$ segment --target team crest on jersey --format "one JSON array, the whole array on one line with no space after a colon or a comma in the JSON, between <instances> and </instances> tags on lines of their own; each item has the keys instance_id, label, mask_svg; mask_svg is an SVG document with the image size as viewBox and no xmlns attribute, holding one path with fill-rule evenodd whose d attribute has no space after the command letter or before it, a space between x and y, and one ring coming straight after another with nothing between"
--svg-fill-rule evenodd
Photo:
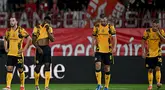
<instances>
[{"instance_id":1,"label":"team crest on jersey","mask_svg":"<svg viewBox=\"0 0 165 90\"><path fill-rule=\"evenodd\" d=\"M101 31L104 32L104 29Z\"/></svg>"},{"instance_id":2,"label":"team crest on jersey","mask_svg":"<svg viewBox=\"0 0 165 90\"><path fill-rule=\"evenodd\" d=\"M158 58L158 62L162 62L162 58Z\"/></svg>"},{"instance_id":3,"label":"team crest on jersey","mask_svg":"<svg viewBox=\"0 0 165 90\"><path fill-rule=\"evenodd\" d=\"M15 34L13 34L12 37L15 37Z\"/></svg>"}]
</instances>

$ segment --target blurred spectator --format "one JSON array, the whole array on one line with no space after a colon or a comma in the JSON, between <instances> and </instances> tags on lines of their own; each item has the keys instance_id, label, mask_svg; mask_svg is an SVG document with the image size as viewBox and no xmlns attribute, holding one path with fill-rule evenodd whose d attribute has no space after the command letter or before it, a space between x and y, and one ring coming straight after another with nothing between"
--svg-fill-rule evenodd
<instances>
[{"instance_id":1,"label":"blurred spectator","mask_svg":"<svg viewBox=\"0 0 165 90\"><path fill-rule=\"evenodd\" d=\"M30 1L26 3L26 12L31 12L29 13L36 12L36 3L35 5L34 0L28 0Z\"/></svg>"},{"instance_id":2,"label":"blurred spectator","mask_svg":"<svg viewBox=\"0 0 165 90\"><path fill-rule=\"evenodd\" d=\"M35 2L33 1L35 0L28 0L28 1L25 6L26 8L25 9L28 19L29 24L32 26L33 20L33 13L37 11Z\"/></svg>"},{"instance_id":3,"label":"blurred spectator","mask_svg":"<svg viewBox=\"0 0 165 90\"><path fill-rule=\"evenodd\" d=\"M6 11L7 9L7 0L0 0L0 12Z\"/></svg>"},{"instance_id":4,"label":"blurred spectator","mask_svg":"<svg viewBox=\"0 0 165 90\"><path fill-rule=\"evenodd\" d=\"M48 4L48 8L49 12L53 7L53 3L55 2L53 2L54 0L47 0ZM57 3L57 0L54 1L56 1Z\"/></svg>"},{"instance_id":5,"label":"blurred spectator","mask_svg":"<svg viewBox=\"0 0 165 90\"><path fill-rule=\"evenodd\" d=\"M14 0L7 0L7 4L8 8L7 7L8 12L13 12L14 8Z\"/></svg>"},{"instance_id":6,"label":"blurred spectator","mask_svg":"<svg viewBox=\"0 0 165 90\"><path fill-rule=\"evenodd\" d=\"M64 28L63 24L64 18L64 10L60 10L60 14L58 16L58 21L61 23L59 27L62 28Z\"/></svg>"},{"instance_id":7,"label":"blurred spectator","mask_svg":"<svg viewBox=\"0 0 165 90\"><path fill-rule=\"evenodd\" d=\"M68 7L67 7L66 3L63 3L63 8L61 9L65 12L66 12Z\"/></svg>"},{"instance_id":8,"label":"blurred spectator","mask_svg":"<svg viewBox=\"0 0 165 90\"><path fill-rule=\"evenodd\" d=\"M68 9L67 21L67 25L72 25L73 21L73 17L71 9Z\"/></svg>"},{"instance_id":9,"label":"blurred spectator","mask_svg":"<svg viewBox=\"0 0 165 90\"><path fill-rule=\"evenodd\" d=\"M82 11L86 12L87 9L85 5L83 3L82 5Z\"/></svg>"},{"instance_id":10,"label":"blurred spectator","mask_svg":"<svg viewBox=\"0 0 165 90\"><path fill-rule=\"evenodd\" d=\"M46 0L42 0L40 4L39 5L39 9L43 12L47 12L48 10L48 1Z\"/></svg>"},{"instance_id":11,"label":"blurred spectator","mask_svg":"<svg viewBox=\"0 0 165 90\"><path fill-rule=\"evenodd\" d=\"M59 11L59 9L57 5L57 0L53 0L53 6L51 10L51 11L53 14L57 14Z\"/></svg>"},{"instance_id":12,"label":"blurred spectator","mask_svg":"<svg viewBox=\"0 0 165 90\"><path fill-rule=\"evenodd\" d=\"M13 0L16 2L14 4L16 13L17 11L21 11L21 12L25 10L25 8L26 0Z\"/></svg>"}]
</instances>

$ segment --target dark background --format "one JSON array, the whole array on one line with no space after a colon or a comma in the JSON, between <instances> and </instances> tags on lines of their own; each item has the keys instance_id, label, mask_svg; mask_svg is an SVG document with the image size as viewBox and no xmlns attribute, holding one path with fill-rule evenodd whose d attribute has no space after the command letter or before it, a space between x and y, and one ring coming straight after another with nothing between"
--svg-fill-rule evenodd
<instances>
[{"instance_id":1,"label":"dark background","mask_svg":"<svg viewBox=\"0 0 165 90\"><path fill-rule=\"evenodd\" d=\"M52 62L53 60L53 66L55 66L57 64L63 64L66 69L65 73L62 73L60 74L63 75L63 74L66 76L62 79L59 79L55 78L51 79L51 83L86 83L84 84L91 83L96 83L95 75L94 62L94 58L92 57L53 57ZM147 71L144 64L144 60L140 57L124 57L120 56L122 57L115 57L115 63L111 68L112 74L111 83L113 83L118 84L116 83L125 84L132 84L130 83L137 84L144 84L148 83L147 76ZM6 57L2 55L0 58L1 62L0 64L1 68L0 69L0 83L5 83L5 78L6 72L5 67ZM30 65L32 65L33 61L33 57L26 57L25 60L25 64L29 66ZM165 83L165 69L163 66L162 69L162 83ZM15 74L12 83L19 83L19 79L15 72ZM34 83L34 81L32 78L30 81L29 77L27 80L26 78L26 83ZM40 83L44 83L44 79L42 77L40 80ZM26 73L26 75L30 75L30 73ZM162 64L165 65L165 63ZM163 59L165 59L164 57ZM104 82L104 79L103 80Z\"/></svg>"}]
</instances>

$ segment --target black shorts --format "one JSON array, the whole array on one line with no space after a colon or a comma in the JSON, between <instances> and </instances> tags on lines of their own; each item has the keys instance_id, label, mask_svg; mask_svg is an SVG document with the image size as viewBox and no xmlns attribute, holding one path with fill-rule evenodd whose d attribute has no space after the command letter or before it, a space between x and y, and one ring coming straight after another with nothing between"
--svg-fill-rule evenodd
<instances>
[{"instance_id":1,"label":"black shorts","mask_svg":"<svg viewBox=\"0 0 165 90\"><path fill-rule=\"evenodd\" d=\"M102 62L106 65L109 65L114 63L114 56L113 58L112 53L104 53L96 52L95 55L95 62Z\"/></svg>"},{"instance_id":2,"label":"black shorts","mask_svg":"<svg viewBox=\"0 0 165 90\"><path fill-rule=\"evenodd\" d=\"M145 67L149 69L155 69L157 65L158 66L161 67L162 65L162 57L160 56L156 56L158 57L146 57L145 62Z\"/></svg>"},{"instance_id":3,"label":"black shorts","mask_svg":"<svg viewBox=\"0 0 165 90\"><path fill-rule=\"evenodd\" d=\"M38 51L39 50L36 50L36 54L35 61L36 65L42 65L46 63L51 63L51 49L48 45L46 46L38 46L43 50L43 54L39 54Z\"/></svg>"},{"instance_id":4,"label":"black shorts","mask_svg":"<svg viewBox=\"0 0 165 90\"><path fill-rule=\"evenodd\" d=\"M24 58L22 57L10 56L6 57L8 58L7 61L7 66L16 66L18 68L23 68L24 66Z\"/></svg>"}]
</instances>

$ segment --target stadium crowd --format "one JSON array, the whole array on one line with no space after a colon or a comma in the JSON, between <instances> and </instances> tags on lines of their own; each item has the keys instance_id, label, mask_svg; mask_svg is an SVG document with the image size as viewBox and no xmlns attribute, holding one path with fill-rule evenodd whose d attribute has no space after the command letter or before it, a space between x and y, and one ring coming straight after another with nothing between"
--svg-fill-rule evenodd
<instances>
[{"instance_id":1,"label":"stadium crowd","mask_svg":"<svg viewBox=\"0 0 165 90\"><path fill-rule=\"evenodd\" d=\"M73 11L78 11L82 10L86 8L89 2L89 0L1 0L0 3L1 5L0 6L2 7L0 11L2 12L6 11L11 12L16 12L31 11L38 12L42 11L44 12L51 11L55 12L54 11L57 13L62 10L64 11L68 11L70 9Z\"/></svg>"},{"instance_id":2,"label":"stadium crowd","mask_svg":"<svg viewBox=\"0 0 165 90\"><path fill-rule=\"evenodd\" d=\"M87 10L90 0L0 0L0 12L7 12L8 16L8 17L12 16L11 14L15 13L16 18L20 21L20 17L23 16L24 11L26 13L29 24L30 25L25 27L33 27L32 21L33 23L34 21L34 16L37 14L40 18L44 16L42 15L45 14L50 13L52 16L52 24L56 25L52 27L57 28L63 28L67 26L68 27L74 27L79 28L84 27L84 21L89 19L86 16L88 12ZM149 24L143 25L141 25L145 17L148 19L146 20L153 19L159 19L163 20L164 18L164 12L165 10L163 9L165 5L164 0L117 0L119 1L124 5L125 9L121 17L114 17L112 18L113 22L117 23L122 21L122 27L121 25L119 26L124 28L130 26L125 26L125 22L132 24L135 24L131 27L145 27L145 28L150 26ZM73 25L74 21L74 20L79 24L77 25ZM4 21L3 23L0 19L0 24L2 23L3 25ZM136 26L136 21L138 22ZM127 19L128 17L129 19L129 20Z\"/></svg>"}]
</instances>

